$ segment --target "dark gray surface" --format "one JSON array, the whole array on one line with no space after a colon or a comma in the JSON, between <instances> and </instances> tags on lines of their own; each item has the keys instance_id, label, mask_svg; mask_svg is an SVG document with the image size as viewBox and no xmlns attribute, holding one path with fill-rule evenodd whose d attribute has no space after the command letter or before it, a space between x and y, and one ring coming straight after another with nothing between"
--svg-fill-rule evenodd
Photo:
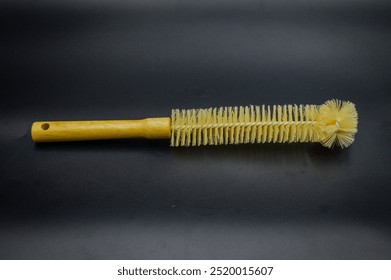
<instances>
[{"instance_id":1,"label":"dark gray surface","mask_svg":"<svg viewBox=\"0 0 391 280\"><path fill-rule=\"evenodd\" d=\"M390 161L391 123L390 119L391 7L386 1L321 1L316 4L311 1L220 2L212 4L206 1L169 2L137 1L127 4L119 2L57 1L56 4L26 4L4 3L0 5L1 36L0 169L0 259L243 259L389 259L391 255L391 190ZM354 144L346 150L328 150L317 144L272 144L171 149L167 141L149 141L139 140L35 145L30 139L29 128L34 120L127 119L169 115L172 108L201 108L215 106L259 104L320 104L333 97L355 102L359 115L359 131Z\"/></svg>"}]
</instances>

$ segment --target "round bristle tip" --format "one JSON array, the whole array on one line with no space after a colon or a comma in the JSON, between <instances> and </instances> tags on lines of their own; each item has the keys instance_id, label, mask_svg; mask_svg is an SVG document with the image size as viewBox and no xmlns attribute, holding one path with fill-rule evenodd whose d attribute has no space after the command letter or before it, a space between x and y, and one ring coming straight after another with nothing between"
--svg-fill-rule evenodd
<instances>
[{"instance_id":1,"label":"round bristle tip","mask_svg":"<svg viewBox=\"0 0 391 280\"><path fill-rule=\"evenodd\" d=\"M325 102L319 109L318 121L321 134L320 142L326 147L331 148L338 146L342 148L346 148L354 142L354 138L357 131L358 115L354 104L348 101L343 101L334 99Z\"/></svg>"}]
</instances>

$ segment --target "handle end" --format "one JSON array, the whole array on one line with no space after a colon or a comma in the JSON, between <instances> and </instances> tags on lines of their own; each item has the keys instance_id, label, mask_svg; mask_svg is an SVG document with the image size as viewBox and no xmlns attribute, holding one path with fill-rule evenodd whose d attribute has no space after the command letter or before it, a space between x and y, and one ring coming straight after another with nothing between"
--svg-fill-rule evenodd
<instances>
[{"instance_id":1,"label":"handle end","mask_svg":"<svg viewBox=\"0 0 391 280\"><path fill-rule=\"evenodd\" d=\"M31 137L32 141L37 142L46 142L50 141L47 136L47 132L50 128L50 122L34 122L31 127Z\"/></svg>"}]
</instances>

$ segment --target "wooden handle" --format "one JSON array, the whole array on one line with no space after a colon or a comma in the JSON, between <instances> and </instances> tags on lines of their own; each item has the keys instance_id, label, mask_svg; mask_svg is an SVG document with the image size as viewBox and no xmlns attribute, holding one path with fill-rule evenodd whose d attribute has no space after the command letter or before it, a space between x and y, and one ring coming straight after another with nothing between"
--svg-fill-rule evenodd
<instances>
[{"instance_id":1,"label":"wooden handle","mask_svg":"<svg viewBox=\"0 0 391 280\"><path fill-rule=\"evenodd\" d=\"M95 140L112 139L137 138L162 139L170 138L171 132L171 119L166 117L167 118L150 118L139 120L113 120L91 121L49 121L33 122L31 129L31 134L33 142L50 142L73 141Z\"/></svg>"}]
</instances>

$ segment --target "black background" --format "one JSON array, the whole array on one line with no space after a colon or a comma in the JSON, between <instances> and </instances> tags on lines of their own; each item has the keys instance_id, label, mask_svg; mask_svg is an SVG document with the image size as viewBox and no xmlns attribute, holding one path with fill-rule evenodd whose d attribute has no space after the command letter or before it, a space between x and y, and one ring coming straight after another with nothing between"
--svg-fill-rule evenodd
<instances>
[{"instance_id":1,"label":"black background","mask_svg":"<svg viewBox=\"0 0 391 280\"><path fill-rule=\"evenodd\" d=\"M386 259L391 257L391 186L389 145L391 141L390 103L391 27L391 4L385 1L168 1L9 1L0 3L0 67L1 71L0 134L0 258L5 259L365 259ZM170 148L168 141L131 140L78 143L33 144L28 131L32 122L39 120L132 119L170 115L172 108L202 108L216 106L260 104L320 104L333 97L354 102L359 113L359 125L355 143L345 150L329 150L318 144L276 144L183 148Z\"/></svg>"}]
</instances>

